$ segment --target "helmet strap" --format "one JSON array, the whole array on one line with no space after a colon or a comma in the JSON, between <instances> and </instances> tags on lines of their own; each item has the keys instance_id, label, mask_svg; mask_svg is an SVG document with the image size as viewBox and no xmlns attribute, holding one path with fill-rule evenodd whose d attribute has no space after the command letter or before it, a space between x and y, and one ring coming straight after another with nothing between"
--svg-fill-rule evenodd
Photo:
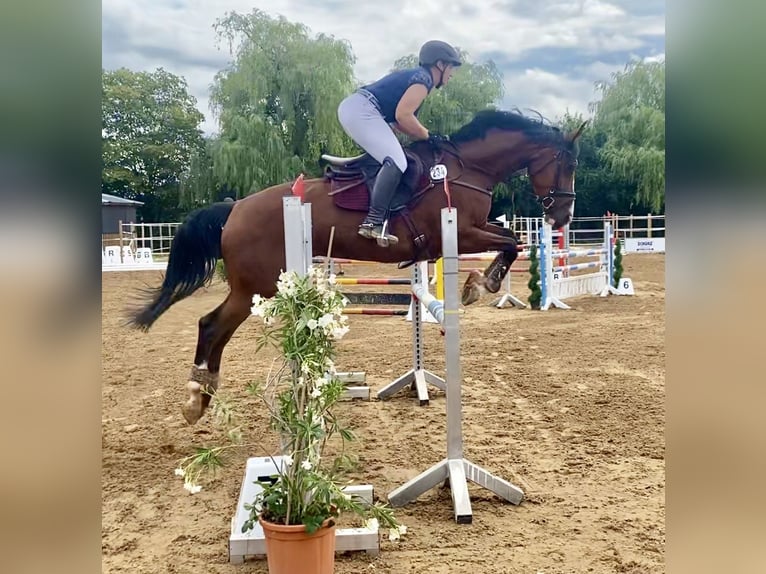
<instances>
[{"instance_id":1,"label":"helmet strap","mask_svg":"<svg viewBox=\"0 0 766 574\"><path fill-rule=\"evenodd\" d=\"M433 65L438 71L439 69L439 80L437 84L435 86L436 90L443 86L443 75L446 68L439 68L438 63Z\"/></svg>"}]
</instances>

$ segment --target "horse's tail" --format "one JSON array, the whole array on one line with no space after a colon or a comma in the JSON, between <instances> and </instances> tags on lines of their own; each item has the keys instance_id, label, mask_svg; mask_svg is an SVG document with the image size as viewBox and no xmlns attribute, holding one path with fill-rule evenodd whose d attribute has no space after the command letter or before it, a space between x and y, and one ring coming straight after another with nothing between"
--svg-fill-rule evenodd
<instances>
[{"instance_id":1,"label":"horse's tail","mask_svg":"<svg viewBox=\"0 0 766 574\"><path fill-rule=\"evenodd\" d=\"M158 318L173 304L189 296L213 278L217 259L221 258L221 241L222 229L232 210L234 202L221 202L197 210L191 213L177 231L173 240L164 281L160 287L148 290L146 294L150 300L146 305L130 312L129 324L146 332Z\"/></svg>"}]
</instances>

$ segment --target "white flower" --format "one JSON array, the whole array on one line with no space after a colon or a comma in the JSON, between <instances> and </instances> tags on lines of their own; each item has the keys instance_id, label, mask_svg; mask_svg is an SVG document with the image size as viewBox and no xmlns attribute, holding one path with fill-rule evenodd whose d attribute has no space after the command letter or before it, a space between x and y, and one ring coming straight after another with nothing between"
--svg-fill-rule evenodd
<instances>
[{"instance_id":1,"label":"white flower","mask_svg":"<svg viewBox=\"0 0 766 574\"><path fill-rule=\"evenodd\" d=\"M191 482L185 482L184 485L184 489L185 489L191 493L189 494L195 494L201 491L202 489L201 485L196 485Z\"/></svg>"},{"instance_id":2,"label":"white flower","mask_svg":"<svg viewBox=\"0 0 766 574\"><path fill-rule=\"evenodd\" d=\"M379 527L379 523L377 519L375 518L369 518L365 523L365 528L377 531Z\"/></svg>"},{"instance_id":3,"label":"white flower","mask_svg":"<svg viewBox=\"0 0 766 574\"><path fill-rule=\"evenodd\" d=\"M318 325L318 323L316 319L310 319L307 323L307 327L312 331L316 329Z\"/></svg>"},{"instance_id":4,"label":"white flower","mask_svg":"<svg viewBox=\"0 0 766 574\"><path fill-rule=\"evenodd\" d=\"M186 474L184 469L179 467L175 469L174 474L177 476L184 477L185 475Z\"/></svg>"},{"instance_id":5,"label":"white flower","mask_svg":"<svg viewBox=\"0 0 766 574\"><path fill-rule=\"evenodd\" d=\"M339 326L334 328L333 328L329 335L333 340L340 340L349 330L349 326Z\"/></svg>"},{"instance_id":6,"label":"white flower","mask_svg":"<svg viewBox=\"0 0 766 574\"><path fill-rule=\"evenodd\" d=\"M399 526L395 528L391 528L389 531L389 540L394 541L398 541L407 531L407 527L403 525L399 525Z\"/></svg>"},{"instance_id":7,"label":"white flower","mask_svg":"<svg viewBox=\"0 0 766 574\"><path fill-rule=\"evenodd\" d=\"M330 285L335 285L336 283L336 278L337 278L336 274L331 273L328 277L327 281L329 284Z\"/></svg>"},{"instance_id":8,"label":"white flower","mask_svg":"<svg viewBox=\"0 0 766 574\"><path fill-rule=\"evenodd\" d=\"M290 296L296 292L297 288L295 281L296 276L295 272L290 272L288 273L283 271L280 274L277 286L278 293L283 295Z\"/></svg>"},{"instance_id":9,"label":"white flower","mask_svg":"<svg viewBox=\"0 0 766 574\"><path fill-rule=\"evenodd\" d=\"M319 319L318 323L320 327L324 328L330 325L334 322L334 317L332 313L326 313Z\"/></svg>"},{"instance_id":10,"label":"white flower","mask_svg":"<svg viewBox=\"0 0 766 574\"><path fill-rule=\"evenodd\" d=\"M251 313L256 316L260 316L263 317L267 309L267 300L257 294L253 296L252 301Z\"/></svg>"},{"instance_id":11,"label":"white flower","mask_svg":"<svg viewBox=\"0 0 766 574\"><path fill-rule=\"evenodd\" d=\"M323 377L319 377L315 382L316 388L320 388L328 384L328 380L327 379Z\"/></svg>"},{"instance_id":12,"label":"white flower","mask_svg":"<svg viewBox=\"0 0 766 574\"><path fill-rule=\"evenodd\" d=\"M293 461L293 458L289 455L284 455L282 458L285 465L288 466L292 465Z\"/></svg>"},{"instance_id":13,"label":"white flower","mask_svg":"<svg viewBox=\"0 0 766 574\"><path fill-rule=\"evenodd\" d=\"M301 467L305 470L311 470L312 466L311 462L307 461L309 460L305 460L301 463Z\"/></svg>"},{"instance_id":14,"label":"white flower","mask_svg":"<svg viewBox=\"0 0 766 574\"><path fill-rule=\"evenodd\" d=\"M315 399L320 397L322 393L321 394L321 390L319 388L315 388L310 394L311 398L313 398Z\"/></svg>"}]
</instances>

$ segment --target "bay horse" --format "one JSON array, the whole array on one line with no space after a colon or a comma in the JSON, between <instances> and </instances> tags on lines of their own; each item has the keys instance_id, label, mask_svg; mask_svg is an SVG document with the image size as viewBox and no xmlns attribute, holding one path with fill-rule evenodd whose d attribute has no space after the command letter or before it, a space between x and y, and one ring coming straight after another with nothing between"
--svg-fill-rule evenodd
<instances>
[{"instance_id":1,"label":"bay horse","mask_svg":"<svg viewBox=\"0 0 766 574\"><path fill-rule=\"evenodd\" d=\"M482 110L436 150L426 142L414 142L405 149L409 164L392 205L391 232L399 237L399 242L386 248L356 234L369 202L368 187L378 164L365 154L351 159L322 155L327 166L324 177L305 180L304 201L312 204L312 242L315 256L327 253L331 227L335 227L332 256L383 263L397 263L401 266L441 256L440 210L449 204L458 209L458 248L460 253L500 252L483 272L473 271L463 287L462 303L468 306L486 292L496 293L517 255L517 241L511 231L487 222L494 185L525 168L546 220L556 229L570 223L574 208L574 176L578 152L577 140L587 121L571 134L515 111ZM181 411L189 424L197 423L210 403L211 391L217 390L223 349L239 326L250 314L254 293L267 298L276 294L276 282L285 262L282 198L293 193L293 181L262 190L233 203L217 203L191 213L175 234L163 283L149 292L150 301L130 314L129 323L145 331L172 305L188 296L213 278L216 260L223 258L230 291L221 305L199 319L197 348L187 388L190 394ZM437 163L447 167L447 185L431 168Z\"/></svg>"}]
</instances>

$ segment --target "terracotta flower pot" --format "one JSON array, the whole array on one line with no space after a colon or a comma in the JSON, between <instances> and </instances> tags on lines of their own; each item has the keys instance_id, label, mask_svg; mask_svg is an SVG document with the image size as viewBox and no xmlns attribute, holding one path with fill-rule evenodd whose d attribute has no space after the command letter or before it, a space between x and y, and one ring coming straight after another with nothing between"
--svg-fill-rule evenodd
<instances>
[{"instance_id":1,"label":"terracotta flower pot","mask_svg":"<svg viewBox=\"0 0 766 574\"><path fill-rule=\"evenodd\" d=\"M335 546L335 526L324 526L312 534L307 534L304 525L293 525L287 526L266 521L260 517L259 521L264 531L267 555L269 574L333 574L334 570ZM324 524L330 524L329 520Z\"/></svg>"}]
</instances>

